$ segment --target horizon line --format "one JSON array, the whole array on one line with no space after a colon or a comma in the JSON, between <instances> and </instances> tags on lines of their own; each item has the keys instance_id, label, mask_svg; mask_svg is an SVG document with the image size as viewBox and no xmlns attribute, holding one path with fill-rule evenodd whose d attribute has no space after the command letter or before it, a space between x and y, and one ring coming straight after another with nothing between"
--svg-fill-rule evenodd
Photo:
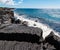
<instances>
[{"instance_id":1,"label":"horizon line","mask_svg":"<svg viewBox=\"0 0 60 50\"><path fill-rule=\"evenodd\" d=\"M2 7L5 8L16 8L27 9L60 9L60 8L56 8L50 7L46 8L48 7L43 8L45 7L35 8L24 7L26 8L22 7ZM1 8L1 7L0 6L0 8Z\"/></svg>"}]
</instances>

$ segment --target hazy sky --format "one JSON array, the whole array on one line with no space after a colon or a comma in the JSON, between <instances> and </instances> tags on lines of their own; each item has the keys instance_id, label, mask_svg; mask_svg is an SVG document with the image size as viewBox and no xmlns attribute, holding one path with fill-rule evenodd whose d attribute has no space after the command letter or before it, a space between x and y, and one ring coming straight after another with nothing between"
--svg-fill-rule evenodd
<instances>
[{"instance_id":1,"label":"hazy sky","mask_svg":"<svg viewBox=\"0 0 60 50\"><path fill-rule=\"evenodd\" d=\"M60 8L60 0L0 0L0 7L9 7L22 8Z\"/></svg>"}]
</instances>

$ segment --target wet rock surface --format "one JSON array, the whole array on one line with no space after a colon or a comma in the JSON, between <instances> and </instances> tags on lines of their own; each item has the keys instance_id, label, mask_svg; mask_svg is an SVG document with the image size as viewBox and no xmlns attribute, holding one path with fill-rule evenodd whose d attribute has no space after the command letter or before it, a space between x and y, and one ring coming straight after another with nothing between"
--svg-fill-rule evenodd
<instances>
[{"instance_id":1,"label":"wet rock surface","mask_svg":"<svg viewBox=\"0 0 60 50\"><path fill-rule=\"evenodd\" d=\"M53 34L55 33L51 32L45 39L44 41L42 37L43 32L44 31L39 28L35 28L22 25L18 24L3 24L1 25L0 26L0 50L60 50L60 37L59 37Z\"/></svg>"}]
</instances>

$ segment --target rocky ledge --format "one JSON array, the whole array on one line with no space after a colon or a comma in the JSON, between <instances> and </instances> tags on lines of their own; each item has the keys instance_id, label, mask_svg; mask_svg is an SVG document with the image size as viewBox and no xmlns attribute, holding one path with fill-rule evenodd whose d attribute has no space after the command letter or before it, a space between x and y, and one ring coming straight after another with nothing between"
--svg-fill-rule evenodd
<instances>
[{"instance_id":1,"label":"rocky ledge","mask_svg":"<svg viewBox=\"0 0 60 50\"><path fill-rule=\"evenodd\" d=\"M43 34L43 30L39 28L30 27L19 24L1 24L0 27L0 50L60 50L60 37L59 37L53 34L55 33L52 32L45 38L45 41L42 36Z\"/></svg>"}]
</instances>

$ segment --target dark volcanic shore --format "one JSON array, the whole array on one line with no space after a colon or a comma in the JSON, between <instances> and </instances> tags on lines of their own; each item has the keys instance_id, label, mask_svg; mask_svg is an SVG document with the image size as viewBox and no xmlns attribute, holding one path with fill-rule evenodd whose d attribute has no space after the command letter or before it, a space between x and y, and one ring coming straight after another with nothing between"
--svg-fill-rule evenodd
<instances>
[{"instance_id":1,"label":"dark volcanic shore","mask_svg":"<svg viewBox=\"0 0 60 50\"><path fill-rule=\"evenodd\" d=\"M60 38L53 34L55 33L52 32L49 34L51 35L48 35L45 39L44 41L42 37L43 32L44 31L39 28L30 27L18 24L7 24L9 25L5 24L2 24L0 27L0 50L60 50Z\"/></svg>"},{"instance_id":2,"label":"dark volcanic shore","mask_svg":"<svg viewBox=\"0 0 60 50\"><path fill-rule=\"evenodd\" d=\"M42 36L43 34L43 30L39 28L29 27L27 26L28 22L24 21L24 22L19 21L21 20L15 20L14 17L14 13L10 7L10 9L8 8L0 8L0 50L60 50L60 37L59 37L55 35L54 36L54 32L51 32L44 40ZM21 23L22 23L22 24L21 25Z\"/></svg>"}]
</instances>

